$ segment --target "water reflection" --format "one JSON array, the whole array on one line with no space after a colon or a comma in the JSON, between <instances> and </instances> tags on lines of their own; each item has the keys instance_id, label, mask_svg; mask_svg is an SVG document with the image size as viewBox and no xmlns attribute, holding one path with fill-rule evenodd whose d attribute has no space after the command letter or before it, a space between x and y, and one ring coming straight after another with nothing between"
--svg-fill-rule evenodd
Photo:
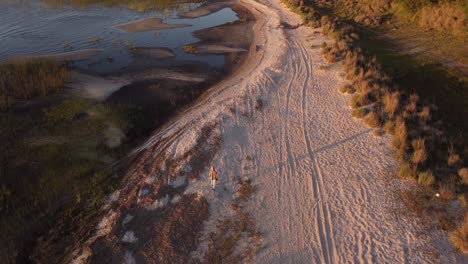
<instances>
[{"instance_id":1,"label":"water reflection","mask_svg":"<svg viewBox=\"0 0 468 264\"><path fill-rule=\"evenodd\" d=\"M6 58L26 55L33 56L84 50L101 51L98 55L91 58L71 63L80 69L98 73L109 73L123 70L138 61L132 49L143 47L160 47L170 49L177 55L173 58L153 61L157 63L168 63L167 60L176 61L197 61L209 64L216 67L223 67L224 57L219 55L199 56L184 53L181 47L198 41L191 33L197 30L220 25L238 20L237 16L231 9L227 8L208 16L196 19L180 19L176 14L182 10L187 10L200 5L190 1L148 0L144 1L114 0L46 0L0 1L0 62ZM188 24L192 27L133 33L120 30L116 26L146 18L161 18L166 24Z\"/></svg>"}]
</instances>

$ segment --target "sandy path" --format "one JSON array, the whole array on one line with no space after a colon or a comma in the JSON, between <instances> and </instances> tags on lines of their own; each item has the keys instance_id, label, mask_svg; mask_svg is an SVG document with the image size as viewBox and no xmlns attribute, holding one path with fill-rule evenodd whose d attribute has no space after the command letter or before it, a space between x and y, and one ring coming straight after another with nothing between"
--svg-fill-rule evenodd
<instances>
[{"instance_id":1,"label":"sandy path","mask_svg":"<svg viewBox=\"0 0 468 264\"><path fill-rule=\"evenodd\" d=\"M298 17L281 6L278 0L265 1L265 5L252 0L241 0L259 18L254 27L255 39L245 63L239 70L207 92L205 96L159 131L135 152L148 153L158 141L168 146L174 157L182 155L195 141L203 126L216 122L222 138L222 145L213 162L219 173L223 190L220 195L213 194L206 180L190 182L188 190L204 196L210 204L211 222L216 221L222 212L221 206L229 203L238 176L248 176L258 190L247 207L263 233L264 247L254 259L255 263L461 263L466 260L455 254L442 234L416 235L416 224L393 216L391 208L395 206L392 192L401 182L385 175L394 173L395 165L389 154L387 138L374 138L370 129L350 117L349 97L337 93L338 88L344 81L338 65L320 69L325 63L318 48L310 49L311 44L318 45L327 40L304 27L285 31L279 26L282 20L294 25L300 22ZM261 110L254 109L258 99L265 103ZM434 239L440 240L436 249L431 246Z\"/></svg>"}]
</instances>

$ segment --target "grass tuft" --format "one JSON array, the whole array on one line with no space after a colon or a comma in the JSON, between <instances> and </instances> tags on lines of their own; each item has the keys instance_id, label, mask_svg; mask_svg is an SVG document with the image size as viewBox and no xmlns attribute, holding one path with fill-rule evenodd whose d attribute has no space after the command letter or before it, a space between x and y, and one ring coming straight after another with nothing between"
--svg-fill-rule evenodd
<instances>
[{"instance_id":1,"label":"grass tuft","mask_svg":"<svg viewBox=\"0 0 468 264\"><path fill-rule=\"evenodd\" d=\"M415 167L408 163L403 163L400 167L398 171L398 175L400 178L415 179L417 175L417 172Z\"/></svg>"},{"instance_id":2,"label":"grass tuft","mask_svg":"<svg viewBox=\"0 0 468 264\"><path fill-rule=\"evenodd\" d=\"M449 237L453 245L463 253L467 254L468 252L468 213L466 213L463 221L461 225L456 229L451 232L450 233Z\"/></svg>"},{"instance_id":3,"label":"grass tuft","mask_svg":"<svg viewBox=\"0 0 468 264\"><path fill-rule=\"evenodd\" d=\"M352 86L354 85L348 84L344 84L344 85L340 87L339 92L343 94L353 94L355 91L354 87Z\"/></svg>"},{"instance_id":4,"label":"grass tuft","mask_svg":"<svg viewBox=\"0 0 468 264\"><path fill-rule=\"evenodd\" d=\"M365 118L364 120L365 124L372 128L377 128L381 127L382 123L380 116L375 112L373 111L371 111Z\"/></svg>"},{"instance_id":5,"label":"grass tuft","mask_svg":"<svg viewBox=\"0 0 468 264\"><path fill-rule=\"evenodd\" d=\"M430 171L426 171L424 172L420 172L418 175L418 183L424 186L428 187L434 184L435 182L435 178L432 172Z\"/></svg>"}]
</instances>

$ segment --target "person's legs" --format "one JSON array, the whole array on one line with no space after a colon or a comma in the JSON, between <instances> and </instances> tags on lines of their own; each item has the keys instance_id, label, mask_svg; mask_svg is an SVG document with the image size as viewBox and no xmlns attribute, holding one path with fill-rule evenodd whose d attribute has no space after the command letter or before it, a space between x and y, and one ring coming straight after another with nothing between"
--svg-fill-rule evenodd
<instances>
[{"instance_id":1,"label":"person's legs","mask_svg":"<svg viewBox=\"0 0 468 264\"><path fill-rule=\"evenodd\" d=\"M216 181L215 180L211 180L212 189L215 190Z\"/></svg>"}]
</instances>

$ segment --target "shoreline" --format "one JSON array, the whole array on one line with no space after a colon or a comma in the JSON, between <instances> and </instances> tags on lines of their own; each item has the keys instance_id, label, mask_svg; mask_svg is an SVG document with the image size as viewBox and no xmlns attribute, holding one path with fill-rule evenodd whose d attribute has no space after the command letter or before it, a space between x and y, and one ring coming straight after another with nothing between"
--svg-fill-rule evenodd
<instances>
[{"instance_id":1,"label":"shoreline","mask_svg":"<svg viewBox=\"0 0 468 264\"><path fill-rule=\"evenodd\" d=\"M384 176L395 169L395 163L388 153L387 138L376 138L358 121L349 117L348 98L338 93L338 88L344 81L341 67L319 69L325 62L318 49L309 49L310 44L318 45L329 39L313 35L310 29L302 27L292 30L286 30L280 27L282 20L298 25L299 17L287 10L277 0L264 3L247 0L239 0L240 4L249 9L257 18L254 25L254 38L245 60L241 66L209 89L194 102L153 133L146 143L134 150L128 157L132 164L127 171L122 188L111 195L94 235L81 247L76 247L73 255L74 263L80 263L92 254L92 246L96 241L120 244L116 256L131 260L145 259L141 251L155 248L136 249L140 239L146 240L145 233L155 231L151 228L143 230L135 229L142 219L148 222L155 216L145 211L149 205L172 213L182 197L190 197L195 201L203 201L208 204L210 215L200 219L205 224L195 233L200 236L188 254L199 259L208 251L210 234L219 230L216 223L235 214L230 206L235 196L239 177L247 178L257 190L252 199L246 202L246 210L259 225L263 247L253 259L259 263L308 263L312 260L319 263L333 263L351 260L358 262L430 262L434 259L427 252L431 250L440 254L438 261L455 263L459 259L450 251L444 252L447 247L431 249L426 243L437 237L430 235L417 235L417 225L407 219L395 220L389 210L394 204L393 190L406 182ZM216 166L221 178L219 191L213 193L206 179L210 165ZM158 193L168 187L177 194ZM198 157L200 145L209 152ZM202 167L194 167L194 160L202 163ZM148 190L156 190L154 195L148 195ZM239 243L248 242L243 237Z\"/></svg>"}]
</instances>

